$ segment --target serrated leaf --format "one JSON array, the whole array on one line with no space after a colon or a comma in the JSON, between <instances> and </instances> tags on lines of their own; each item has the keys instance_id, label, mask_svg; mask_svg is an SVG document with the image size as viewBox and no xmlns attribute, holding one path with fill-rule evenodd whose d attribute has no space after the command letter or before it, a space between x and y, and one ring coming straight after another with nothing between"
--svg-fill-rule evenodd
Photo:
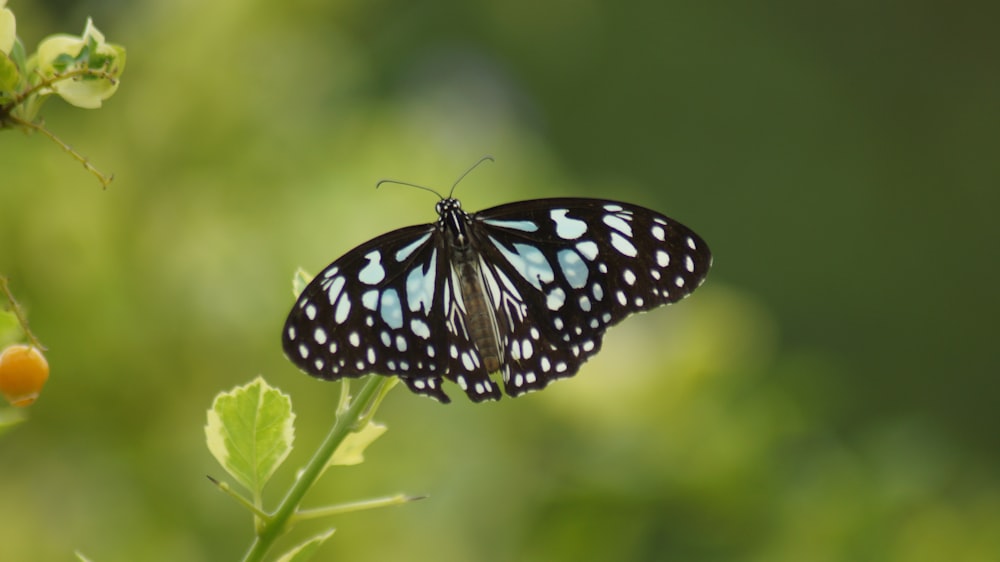
<instances>
[{"instance_id":1,"label":"serrated leaf","mask_svg":"<svg viewBox=\"0 0 1000 562\"><path fill-rule=\"evenodd\" d=\"M291 399L279 390L270 386L259 375L254 381L231 391L217 395L208 414L208 421L205 428L208 447L212 454L231 476L252 492L255 496L259 496L266 482L291 451L294 435L294 414L291 409Z\"/></svg>"},{"instance_id":2,"label":"serrated leaf","mask_svg":"<svg viewBox=\"0 0 1000 562\"><path fill-rule=\"evenodd\" d=\"M311 559L320 546L336 531L332 528L325 532L315 536L300 544L287 552L279 558L276 562L305 562Z\"/></svg>"},{"instance_id":3,"label":"serrated leaf","mask_svg":"<svg viewBox=\"0 0 1000 562\"><path fill-rule=\"evenodd\" d=\"M387 430L386 426L372 421L369 421L365 427L358 431L348 434L333 454L327 466L349 466L359 464L363 462L364 458L363 454L366 448Z\"/></svg>"}]
</instances>

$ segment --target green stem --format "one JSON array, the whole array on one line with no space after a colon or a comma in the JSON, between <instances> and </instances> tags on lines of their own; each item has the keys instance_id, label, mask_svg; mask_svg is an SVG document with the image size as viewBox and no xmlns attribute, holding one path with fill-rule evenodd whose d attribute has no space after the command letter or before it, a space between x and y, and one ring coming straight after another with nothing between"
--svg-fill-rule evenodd
<instances>
[{"instance_id":1,"label":"green stem","mask_svg":"<svg viewBox=\"0 0 1000 562\"><path fill-rule=\"evenodd\" d=\"M19 126L39 132L58 145L66 152L83 165L84 168L96 177L101 184L103 189L107 188L114 178L114 174L106 176L90 163L88 159L78 152L41 124L19 118L13 115L8 115L7 119L11 122Z\"/></svg>"},{"instance_id":2,"label":"green stem","mask_svg":"<svg viewBox=\"0 0 1000 562\"><path fill-rule=\"evenodd\" d=\"M297 511L296 520L302 520L320 518L353 512L402 504L421 499L427 496L409 496L402 494L397 495L329 506L325 507Z\"/></svg>"},{"instance_id":3,"label":"green stem","mask_svg":"<svg viewBox=\"0 0 1000 562\"><path fill-rule=\"evenodd\" d=\"M264 524L244 558L244 562L260 562L278 537L282 535L305 495L323 471L333 454L348 434L354 430L356 422L362 417L380 394L379 390L385 382L385 377L369 376L357 396L343 414L337 417L330 431L272 516Z\"/></svg>"},{"instance_id":4,"label":"green stem","mask_svg":"<svg viewBox=\"0 0 1000 562\"><path fill-rule=\"evenodd\" d=\"M47 350L37 339L29 328L27 319L21 307L10 290L8 279L4 276L0 274L0 292L3 292L9 302L11 310L19 323L23 333L30 342L32 346L41 351Z\"/></svg>"}]
</instances>

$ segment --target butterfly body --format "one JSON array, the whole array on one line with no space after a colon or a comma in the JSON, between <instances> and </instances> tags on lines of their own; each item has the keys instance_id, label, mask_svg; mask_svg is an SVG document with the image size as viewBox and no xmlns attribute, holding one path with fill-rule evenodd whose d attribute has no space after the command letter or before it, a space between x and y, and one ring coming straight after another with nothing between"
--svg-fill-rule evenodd
<instances>
[{"instance_id":1,"label":"butterfly body","mask_svg":"<svg viewBox=\"0 0 1000 562\"><path fill-rule=\"evenodd\" d=\"M305 288L289 315L282 335L285 354L308 374L329 380L374 373L399 376L412 391L448 402L442 386L443 379L456 383L474 401L501 398L501 387L488 376L499 371L508 396L544 388L550 381L574 375L585 361L599 351L605 330L629 315L682 299L702 283L712 261L706 243L686 226L648 209L620 202L580 198L553 198L511 203L471 214L462 210L459 201L450 197L438 201L436 223L399 229L362 244L328 266Z\"/></svg>"}]
</instances>

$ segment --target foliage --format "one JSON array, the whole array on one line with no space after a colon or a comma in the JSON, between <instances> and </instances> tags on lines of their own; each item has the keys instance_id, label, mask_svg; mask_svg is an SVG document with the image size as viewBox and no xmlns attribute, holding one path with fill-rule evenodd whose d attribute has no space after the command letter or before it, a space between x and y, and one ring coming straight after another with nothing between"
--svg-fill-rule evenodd
<instances>
[{"instance_id":1,"label":"foliage","mask_svg":"<svg viewBox=\"0 0 1000 562\"><path fill-rule=\"evenodd\" d=\"M117 91L125 63L125 50L122 46L106 42L104 36L89 18L81 36L61 34L49 36L40 43L36 52L29 55L16 35L16 21L12 11L4 6L7 0L0 0L0 129L15 128L40 132L58 144L78 160L106 186L113 179L103 175L84 158L46 129L36 118L44 102L52 95L57 95L76 107L91 109L97 108Z\"/></svg>"},{"instance_id":2,"label":"foliage","mask_svg":"<svg viewBox=\"0 0 1000 562\"><path fill-rule=\"evenodd\" d=\"M249 500L232 490L227 484L213 480L225 492L232 496L254 513L256 538L244 560L249 561L262 560L276 539L290 529L296 521L397 504L417 499L402 495L305 510L299 508L306 493L330 465L356 465L363 461L363 450L383 433L385 428L371 421L376 409L396 381L371 376L353 401L346 383L341 386L343 392L337 418L327 438L285 494L284 499L274 512L264 513L262 500L264 486L291 451L294 434L294 418L290 398L259 377L248 384L217 396L208 412L208 422L205 429L208 446L214 456L230 475L252 494ZM331 528L295 546L282 556L281 560L305 561L335 530Z\"/></svg>"}]
</instances>

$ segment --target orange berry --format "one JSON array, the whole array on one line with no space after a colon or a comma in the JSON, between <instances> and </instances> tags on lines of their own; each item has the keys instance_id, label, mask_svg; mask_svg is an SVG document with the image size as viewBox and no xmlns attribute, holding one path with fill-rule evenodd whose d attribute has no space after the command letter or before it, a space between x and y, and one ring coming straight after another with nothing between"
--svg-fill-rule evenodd
<instances>
[{"instance_id":1,"label":"orange berry","mask_svg":"<svg viewBox=\"0 0 1000 562\"><path fill-rule=\"evenodd\" d=\"M49 375L49 366L43 354L36 348L21 344L16 344L8 347L0 354L0 391L13 406L24 407L34 403Z\"/></svg>"}]
</instances>

